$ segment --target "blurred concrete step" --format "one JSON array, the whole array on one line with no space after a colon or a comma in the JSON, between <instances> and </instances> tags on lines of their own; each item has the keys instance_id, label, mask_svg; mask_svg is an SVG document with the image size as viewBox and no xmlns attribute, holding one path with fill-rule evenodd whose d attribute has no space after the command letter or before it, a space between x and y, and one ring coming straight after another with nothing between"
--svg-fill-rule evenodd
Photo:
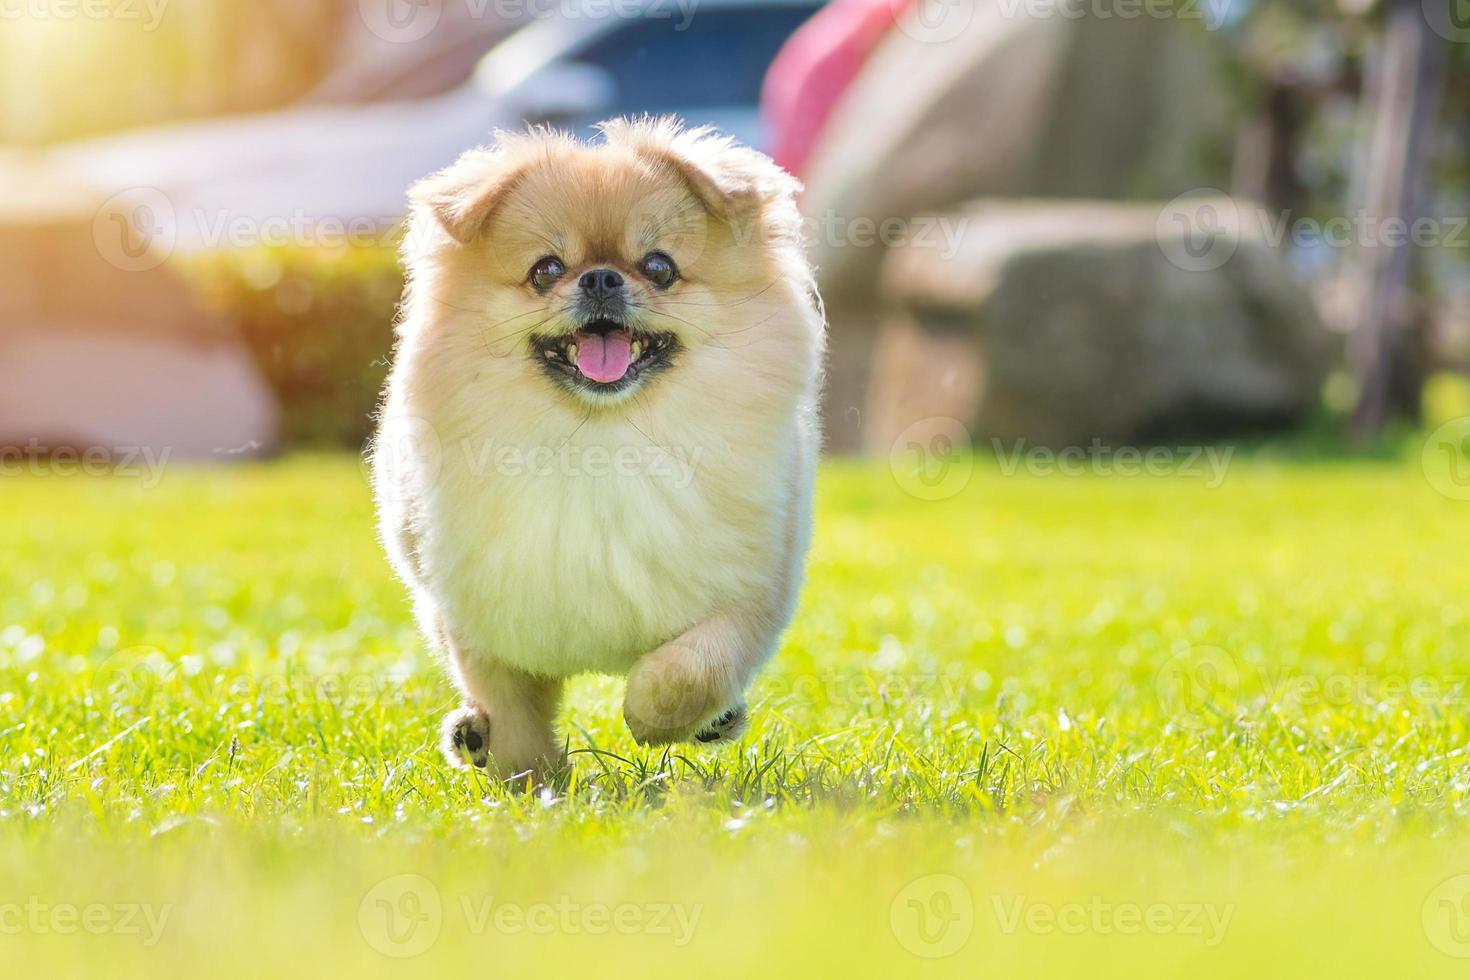
<instances>
[{"instance_id":1,"label":"blurred concrete step","mask_svg":"<svg viewBox=\"0 0 1470 980\"><path fill-rule=\"evenodd\" d=\"M144 449L156 460L208 459L223 461L266 454L274 448L278 421L275 399L244 346L234 341L196 341L133 335L105 324L68 324L0 333L0 364L5 364L5 383L0 388L0 446L28 453L58 448L103 451L120 458Z\"/></svg>"}]
</instances>

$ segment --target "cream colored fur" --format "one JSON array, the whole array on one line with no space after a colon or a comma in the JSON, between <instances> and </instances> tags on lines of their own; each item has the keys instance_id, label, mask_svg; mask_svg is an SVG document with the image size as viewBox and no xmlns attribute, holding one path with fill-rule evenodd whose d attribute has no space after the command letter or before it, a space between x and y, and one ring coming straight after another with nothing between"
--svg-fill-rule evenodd
<instances>
[{"instance_id":1,"label":"cream colored fur","mask_svg":"<svg viewBox=\"0 0 1470 980\"><path fill-rule=\"evenodd\" d=\"M410 274L373 462L382 535L430 642L443 652L467 705L449 724L471 724L488 739L488 764L501 775L547 772L560 757L552 724L564 678L585 671L628 674L624 715L634 736L646 744L689 739L733 706L775 648L795 606L809 539L812 481L819 440L816 410L825 327L800 239L794 181L761 154L665 120L605 123L604 142L587 146L555 132L506 135L417 186L404 258ZM567 391L548 377L527 343L531 332L559 336L577 330L566 308L580 272L596 266L616 267L628 282L641 324L676 333L683 349L671 367L620 398ZM663 293L637 274L636 262L654 248L675 258L682 277ZM527 271L547 253L561 256L569 274L544 296L527 285Z\"/></svg>"}]
</instances>

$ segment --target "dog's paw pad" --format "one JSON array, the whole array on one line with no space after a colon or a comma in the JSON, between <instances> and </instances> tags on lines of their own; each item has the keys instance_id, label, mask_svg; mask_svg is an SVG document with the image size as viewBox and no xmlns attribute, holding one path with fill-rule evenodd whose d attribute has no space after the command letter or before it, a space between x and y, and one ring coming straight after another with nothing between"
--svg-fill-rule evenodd
<instances>
[{"instance_id":1,"label":"dog's paw pad","mask_svg":"<svg viewBox=\"0 0 1470 980\"><path fill-rule=\"evenodd\" d=\"M742 735L748 726L748 718L745 704L741 704L727 710L696 734L695 738L702 743L712 743L734 741Z\"/></svg>"},{"instance_id":2,"label":"dog's paw pad","mask_svg":"<svg viewBox=\"0 0 1470 980\"><path fill-rule=\"evenodd\" d=\"M489 742L490 720L484 712L476 707L466 706L445 717L442 730L442 749L448 761L453 765L463 767L467 762L478 768L487 768L489 761Z\"/></svg>"}]
</instances>

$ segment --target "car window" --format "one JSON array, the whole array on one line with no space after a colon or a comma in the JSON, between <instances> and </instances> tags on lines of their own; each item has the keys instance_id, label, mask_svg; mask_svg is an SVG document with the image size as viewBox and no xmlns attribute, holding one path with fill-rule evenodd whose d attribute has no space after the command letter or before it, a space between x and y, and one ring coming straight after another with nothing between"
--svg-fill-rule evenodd
<instances>
[{"instance_id":1,"label":"car window","mask_svg":"<svg viewBox=\"0 0 1470 980\"><path fill-rule=\"evenodd\" d=\"M710 10L696 8L687 20L673 4L668 7L669 16L633 19L612 33L598 39L575 57L605 69L618 87L611 109L614 114L659 113L697 105L756 104L764 76L784 41L816 10L816 3L810 6L756 6Z\"/></svg>"}]
</instances>

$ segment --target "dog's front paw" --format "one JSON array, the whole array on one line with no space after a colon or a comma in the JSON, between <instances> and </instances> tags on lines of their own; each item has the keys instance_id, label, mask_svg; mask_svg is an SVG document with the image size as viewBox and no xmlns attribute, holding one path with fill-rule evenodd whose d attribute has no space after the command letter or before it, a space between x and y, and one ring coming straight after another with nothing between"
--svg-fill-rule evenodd
<instances>
[{"instance_id":1,"label":"dog's front paw","mask_svg":"<svg viewBox=\"0 0 1470 980\"><path fill-rule=\"evenodd\" d=\"M629 729L640 744L657 745L688 741L696 736L732 699L728 693L715 685L711 670L706 669L695 651L683 647L676 640L640 660L629 675L624 702L624 716Z\"/></svg>"},{"instance_id":2,"label":"dog's front paw","mask_svg":"<svg viewBox=\"0 0 1470 980\"><path fill-rule=\"evenodd\" d=\"M490 719L482 709L472 705L467 705L446 716L443 722L441 746L445 756L451 765L463 768L467 763L482 769L489 767Z\"/></svg>"},{"instance_id":3,"label":"dog's front paw","mask_svg":"<svg viewBox=\"0 0 1470 980\"><path fill-rule=\"evenodd\" d=\"M746 705L742 703L728 709L702 729L695 736L696 740L702 743L711 744L731 742L739 739L748 728L749 722Z\"/></svg>"}]
</instances>

